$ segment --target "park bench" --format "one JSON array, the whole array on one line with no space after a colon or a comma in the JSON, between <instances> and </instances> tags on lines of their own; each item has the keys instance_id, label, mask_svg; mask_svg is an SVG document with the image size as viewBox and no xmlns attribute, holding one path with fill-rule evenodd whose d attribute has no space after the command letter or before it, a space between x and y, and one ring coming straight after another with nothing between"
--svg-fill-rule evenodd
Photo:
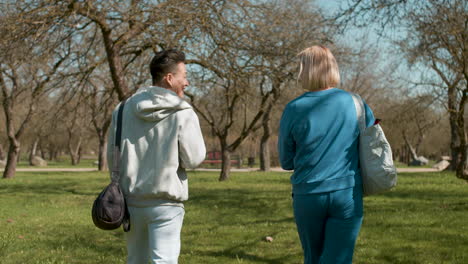
<instances>
[{"instance_id":1,"label":"park bench","mask_svg":"<svg viewBox=\"0 0 468 264\"><path fill-rule=\"evenodd\" d=\"M205 160L201 163L204 164L215 165L223 163L222 162L222 153L219 151L210 151L209 153L208 151ZM231 164L236 164L239 168L242 164L242 161L238 155L234 155L234 159L231 159Z\"/></svg>"}]
</instances>

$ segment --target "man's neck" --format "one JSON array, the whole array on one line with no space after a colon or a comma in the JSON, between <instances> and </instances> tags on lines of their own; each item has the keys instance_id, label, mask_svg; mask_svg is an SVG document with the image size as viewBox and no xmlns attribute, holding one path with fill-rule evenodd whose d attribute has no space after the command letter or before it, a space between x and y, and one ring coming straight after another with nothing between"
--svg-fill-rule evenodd
<instances>
[{"instance_id":1,"label":"man's neck","mask_svg":"<svg viewBox=\"0 0 468 264\"><path fill-rule=\"evenodd\" d=\"M162 88L169 89L170 91L171 87L168 85L163 83L153 83L153 86L157 86Z\"/></svg>"}]
</instances>

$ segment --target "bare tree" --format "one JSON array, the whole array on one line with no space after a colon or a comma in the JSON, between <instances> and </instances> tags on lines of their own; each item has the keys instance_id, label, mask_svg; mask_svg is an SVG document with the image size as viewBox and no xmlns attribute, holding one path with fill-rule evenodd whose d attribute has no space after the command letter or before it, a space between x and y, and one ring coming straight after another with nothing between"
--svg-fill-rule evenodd
<instances>
[{"instance_id":1,"label":"bare tree","mask_svg":"<svg viewBox=\"0 0 468 264\"><path fill-rule=\"evenodd\" d=\"M152 2L133 0L125 3L107 2L84 1L60 1L68 16L73 17L78 16L78 22L84 18L85 23L90 22L101 32L101 44L104 48L110 76L119 99L122 100L131 95L132 90L129 86L126 76L126 64L138 57L146 50L155 50L176 45L190 34L191 23L194 12L191 12L193 3L189 1L177 1L173 0Z\"/></svg>"},{"instance_id":2,"label":"bare tree","mask_svg":"<svg viewBox=\"0 0 468 264\"><path fill-rule=\"evenodd\" d=\"M245 103L249 98L240 89L247 89L247 87L254 89L252 86L247 86L245 82L246 76L243 82L236 82L226 78L226 83L222 84L216 84L211 87L209 93L196 97L192 95L192 104L195 109L211 127L213 132L219 140L222 154L222 170L219 178L221 181L229 179L231 157L231 153L236 150L253 130L255 126L259 121L263 113L266 102L262 100L260 110L254 114L253 118L249 118L244 114L242 118L237 114L247 113L246 109L247 107ZM241 126L238 133L234 133L233 127L235 122L237 126ZM229 75L220 75L224 77Z\"/></svg>"},{"instance_id":3,"label":"bare tree","mask_svg":"<svg viewBox=\"0 0 468 264\"><path fill-rule=\"evenodd\" d=\"M77 120L75 119L78 115L73 115L70 123L67 127L68 137L68 150L71 160L71 165L75 166L79 164L82 156L82 143L83 137L81 127L77 124Z\"/></svg>"},{"instance_id":4,"label":"bare tree","mask_svg":"<svg viewBox=\"0 0 468 264\"><path fill-rule=\"evenodd\" d=\"M27 126L35 113L35 107L50 90L58 86L61 80L60 74L69 54L69 42L64 41L68 36L68 32L61 30L46 18L32 11L14 10L2 17L0 31L2 38L0 45L1 52L0 75L0 87L1 93L0 100L3 108L6 121L6 130L9 143L7 162L2 178L10 178L14 177L20 149L20 141ZM44 37L47 32L48 38Z\"/></svg>"},{"instance_id":5,"label":"bare tree","mask_svg":"<svg viewBox=\"0 0 468 264\"><path fill-rule=\"evenodd\" d=\"M219 3L205 1L198 17L200 35L198 41L205 44L189 51L193 57L187 63L193 63L201 67L197 73L197 85L199 89L193 91L191 95L192 105L205 121L210 125L220 144L222 155L222 168L219 180L223 181L229 179L230 169L231 153L235 151L253 130L255 126L260 120L267 106L267 100L261 100L258 111L247 116L247 102L253 98L250 96L261 78L255 70L256 59L243 50L236 48L250 34L250 28L241 26L248 24L258 7L246 1L223 1ZM239 128L238 133L232 133L235 126ZM209 17L213 19L207 21Z\"/></svg>"},{"instance_id":6,"label":"bare tree","mask_svg":"<svg viewBox=\"0 0 468 264\"><path fill-rule=\"evenodd\" d=\"M33 160L36 155L37 148L39 143L39 137L37 137L31 145L28 161L29 161L29 165L33 165Z\"/></svg>"},{"instance_id":7,"label":"bare tree","mask_svg":"<svg viewBox=\"0 0 468 264\"><path fill-rule=\"evenodd\" d=\"M194 14L195 3L188 1L165 1L147 2L135 0L126 3L104 2L98 4L94 1L60 1L66 11L64 15L75 20L82 35L92 42L87 50L82 50L80 56L82 77L85 81L81 87L87 87L88 91L86 98L91 110L91 119L99 139L99 170L106 169L106 157L104 153L110 121L110 114L116 102L113 98L114 90L119 100L123 100L132 94L149 77L148 70L141 71L141 64L148 65L148 60L140 59L145 56L149 57L150 52L160 49L180 45L187 41L191 31L191 18ZM107 82L101 82L108 77L113 85L110 90ZM104 69L100 66L105 62L109 69ZM96 76L101 80L96 83ZM96 53L100 56L93 57Z\"/></svg>"},{"instance_id":8,"label":"bare tree","mask_svg":"<svg viewBox=\"0 0 468 264\"><path fill-rule=\"evenodd\" d=\"M51 161L57 161L60 154L67 151L68 147L68 134L61 115L63 109L69 107L66 98L62 97L62 93L57 93L56 97L50 97L46 104L42 105L48 108L43 110L42 118L34 123L41 122L41 133L39 136L40 140L39 147L43 159L47 159ZM37 136L37 133L29 131L29 134Z\"/></svg>"},{"instance_id":9,"label":"bare tree","mask_svg":"<svg viewBox=\"0 0 468 264\"><path fill-rule=\"evenodd\" d=\"M446 1L442 0L416 1L384 0L372 1L368 0L351 0L347 9L336 19L345 25L362 23L377 22L380 26L380 33L385 33L385 29L391 29L402 30L405 36L399 43L399 47L406 55L409 63L415 65L412 70L417 71L422 68L431 70L432 74L425 80L420 81L422 85L444 91L446 106L448 110L451 130L450 136L451 140L452 169L455 169L459 178L468 179L467 164L467 144L464 114L468 88L467 59L467 46L468 2L461 0ZM399 34L393 34L394 39Z\"/></svg>"},{"instance_id":10,"label":"bare tree","mask_svg":"<svg viewBox=\"0 0 468 264\"><path fill-rule=\"evenodd\" d=\"M438 115L434 109L434 97L430 95L422 95L422 96L397 100L391 102L393 113L386 122L392 124L392 132L403 138L403 141L398 142L408 150L411 156L405 161L410 165L421 161L420 154L421 147L426 139L429 133L440 121L440 115Z\"/></svg>"},{"instance_id":11,"label":"bare tree","mask_svg":"<svg viewBox=\"0 0 468 264\"><path fill-rule=\"evenodd\" d=\"M116 99L113 93L109 92L109 87L106 87L106 83L97 83L90 81L88 86L89 88L85 101L88 106L90 110L89 112L91 119L93 127L98 137L99 144L98 149L98 169L101 171L107 170L107 157L106 153L107 143L107 134L110 126L112 115L111 115L116 103Z\"/></svg>"},{"instance_id":12,"label":"bare tree","mask_svg":"<svg viewBox=\"0 0 468 264\"><path fill-rule=\"evenodd\" d=\"M219 180L229 179L230 156L252 132L260 128L264 131L261 142L261 168L268 171L270 164L268 141L272 133L270 125L271 113L278 110L276 104L286 83L293 78L297 63L294 58L300 50L314 43L326 41L319 22L320 18L308 1L290 1L258 4L245 1L232 1L219 4L206 1L198 18L200 37L195 40L205 44L191 51L192 59L188 61L201 67L196 75L198 89L192 92L192 103L197 111L211 127L214 134L219 138L222 154L222 169ZM213 18L208 21L206 17Z\"/></svg>"},{"instance_id":13,"label":"bare tree","mask_svg":"<svg viewBox=\"0 0 468 264\"><path fill-rule=\"evenodd\" d=\"M285 96L285 90L291 95L296 88L293 81L296 76L298 62L297 57L298 52L305 48L314 44L331 45L331 40L326 33L328 26L310 1L290 0L266 3L258 12L252 23L256 29L241 42L245 45L238 48L248 50L250 56L258 59L257 71L261 72L265 79L260 82L258 96L267 101L264 113L261 120L261 125L263 133L260 139L260 170L265 171L270 171L270 157L269 140L273 133L271 126L271 117L274 112L282 109L278 105L279 99Z\"/></svg>"},{"instance_id":14,"label":"bare tree","mask_svg":"<svg viewBox=\"0 0 468 264\"><path fill-rule=\"evenodd\" d=\"M4 62L1 64L0 79L0 86L2 90L2 95L1 99L6 119L6 125L9 143L8 155L6 168L4 172L4 178L13 178L16 167L16 162L18 158L20 146L20 140L24 132L34 113L35 107L37 103L47 90L47 85L51 82L51 78L57 71L64 58L62 57L52 65L52 67L45 72L46 78L42 68L31 69L29 66L35 67L38 64L25 66L27 72L20 72L24 69L19 69L15 66ZM21 102L26 111L22 113L17 108ZM32 77L36 80L32 80L28 77ZM32 63L29 59L27 63Z\"/></svg>"},{"instance_id":15,"label":"bare tree","mask_svg":"<svg viewBox=\"0 0 468 264\"><path fill-rule=\"evenodd\" d=\"M467 140L464 114L468 89L468 73L467 69L468 53L467 49L468 43L468 32L467 28L468 22L468 3L464 1L430 1L430 3L409 13L408 19L411 21L408 41L399 45L407 52L410 62L418 63L431 69L434 74L431 81L439 84L434 87L445 89L447 96L447 105L450 117L451 135L452 163L458 177L468 180L467 163Z\"/></svg>"}]
</instances>

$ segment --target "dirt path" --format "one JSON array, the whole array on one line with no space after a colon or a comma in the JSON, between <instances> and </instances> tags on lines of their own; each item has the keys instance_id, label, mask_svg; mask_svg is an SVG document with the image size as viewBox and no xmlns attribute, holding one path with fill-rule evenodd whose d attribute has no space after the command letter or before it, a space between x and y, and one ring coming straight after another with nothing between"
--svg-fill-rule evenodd
<instances>
[{"instance_id":1,"label":"dirt path","mask_svg":"<svg viewBox=\"0 0 468 264\"><path fill-rule=\"evenodd\" d=\"M417 172L439 172L439 170L432 168L397 168L397 172L410 172L408 173Z\"/></svg>"}]
</instances>

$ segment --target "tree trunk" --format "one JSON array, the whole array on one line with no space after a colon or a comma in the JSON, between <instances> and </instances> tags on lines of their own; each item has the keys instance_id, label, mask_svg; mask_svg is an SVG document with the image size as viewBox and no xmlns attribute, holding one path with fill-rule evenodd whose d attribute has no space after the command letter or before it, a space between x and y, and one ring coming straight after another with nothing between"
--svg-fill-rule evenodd
<instances>
[{"instance_id":1,"label":"tree trunk","mask_svg":"<svg viewBox=\"0 0 468 264\"><path fill-rule=\"evenodd\" d=\"M3 150L3 147L1 143L0 145L0 160L4 160L5 158L5 150Z\"/></svg>"},{"instance_id":2,"label":"tree trunk","mask_svg":"<svg viewBox=\"0 0 468 264\"><path fill-rule=\"evenodd\" d=\"M40 144L39 147L41 154L41 158L45 160L46 160L46 153L44 149L43 144Z\"/></svg>"},{"instance_id":3,"label":"tree trunk","mask_svg":"<svg viewBox=\"0 0 468 264\"><path fill-rule=\"evenodd\" d=\"M222 161L221 171L219 179L219 181L223 181L228 180L230 176L231 162L231 154L228 148L227 144L226 139L220 139L221 143Z\"/></svg>"},{"instance_id":4,"label":"tree trunk","mask_svg":"<svg viewBox=\"0 0 468 264\"><path fill-rule=\"evenodd\" d=\"M8 152L7 161L3 175L3 178L13 178L15 175L17 163L20 151L20 144L17 140L13 139L9 139L10 143Z\"/></svg>"},{"instance_id":5,"label":"tree trunk","mask_svg":"<svg viewBox=\"0 0 468 264\"><path fill-rule=\"evenodd\" d=\"M409 154L410 152L411 158L410 160L408 157L407 161L407 165L411 165L412 161L414 161L418 159L418 157L417 153L415 149L411 144L408 139L405 131L402 131L403 138L407 147Z\"/></svg>"},{"instance_id":6,"label":"tree trunk","mask_svg":"<svg viewBox=\"0 0 468 264\"><path fill-rule=\"evenodd\" d=\"M80 136L76 147L74 149L72 146L71 139L69 142L69 151L72 164L74 166L79 164L81 156L81 138Z\"/></svg>"},{"instance_id":7,"label":"tree trunk","mask_svg":"<svg viewBox=\"0 0 468 264\"><path fill-rule=\"evenodd\" d=\"M49 156L49 160L52 160L50 161L54 160L54 158L55 146L54 148L52 144L49 144L48 151Z\"/></svg>"},{"instance_id":8,"label":"tree trunk","mask_svg":"<svg viewBox=\"0 0 468 264\"><path fill-rule=\"evenodd\" d=\"M70 152L71 165L73 166L77 165L77 160L76 156L73 152L72 150L68 151Z\"/></svg>"},{"instance_id":9,"label":"tree trunk","mask_svg":"<svg viewBox=\"0 0 468 264\"><path fill-rule=\"evenodd\" d=\"M101 31L103 36L103 40L107 56L107 60L109 67L111 75L112 80L114 85L114 89L117 93L120 101L124 100L129 93L129 89L126 82L124 78L124 68L121 59L119 55L120 50L120 46L113 42L111 38L111 31L107 29L101 27Z\"/></svg>"},{"instance_id":10,"label":"tree trunk","mask_svg":"<svg viewBox=\"0 0 468 264\"><path fill-rule=\"evenodd\" d=\"M460 159L458 162L456 169L456 176L461 179L468 180L468 171L466 170L467 164L467 156L466 141L465 143L461 145L464 145L464 148L460 148L459 154L460 158Z\"/></svg>"},{"instance_id":11,"label":"tree trunk","mask_svg":"<svg viewBox=\"0 0 468 264\"><path fill-rule=\"evenodd\" d=\"M79 164L81 160L82 156L82 148L80 143L80 146L78 150L77 160L77 164Z\"/></svg>"},{"instance_id":12,"label":"tree trunk","mask_svg":"<svg viewBox=\"0 0 468 264\"><path fill-rule=\"evenodd\" d=\"M99 140L98 166L98 170L101 171L107 171L108 167L107 166L107 157L106 153L107 145L107 140L105 136L104 138L100 139Z\"/></svg>"},{"instance_id":13,"label":"tree trunk","mask_svg":"<svg viewBox=\"0 0 468 264\"><path fill-rule=\"evenodd\" d=\"M98 160L98 170L100 171L104 171L108 170L108 164L106 152L107 148L107 135L111 121L112 116L113 115L109 114L106 120L104 120L101 127L99 127L97 122L93 121L94 126L98 136L99 141Z\"/></svg>"},{"instance_id":14,"label":"tree trunk","mask_svg":"<svg viewBox=\"0 0 468 264\"><path fill-rule=\"evenodd\" d=\"M260 171L270 171L271 167L271 158L269 144L269 140L272 134L270 125L270 121L271 113L275 104L279 100L281 92L281 83L284 81L280 78L274 78L272 86L272 97L270 102L266 108L265 112L262 119L263 133L260 144Z\"/></svg>"},{"instance_id":15,"label":"tree trunk","mask_svg":"<svg viewBox=\"0 0 468 264\"><path fill-rule=\"evenodd\" d=\"M60 153L60 149L55 145L51 144L49 144L48 150L49 160L53 161L57 161Z\"/></svg>"},{"instance_id":16,"label":"tree trunk","mask_svg":"<svg viewBox=\"0 0 468 264\"><path fill-rule=\"evenodd\" d=\"M36 154L37 146L39 142L39 141L38 137L33 143L31 147L31 149L29 157L29 165L33 166L32 162L33 158Z\"/></svg>"},{"instance_id":17,"label":"tree trunk","mask_svg":"<svg viewBox=\"0 0 468 264\"><path fill-rule=\"evenodd\" d=\"M56 161L58 160L59 153L59 150L58 149L54 149L52 153L51 154L52 158L50 159Z\"/></svg>"},{"instance_id":18,"label":"tree trunk","mask_svg":"<svg viewBox=\"0 0 468 264\"><path fill-rule=\"evenodd\" d=\"M456 103L457 99L457 90L453 87L449 87L448 92L448 102L449 118L450 128L451 142L450 140L451 155L452 159L450 163L450 170L455 171L457 169L460 157L460 139L458 131L457 133L458 128L457 121L457 107Z\"/></svg>"},{"instance_id":19,"label":"tree trunk","mask_svg":"<svg viewBox=\"0 0 468 264\"><path fill-rule=\"evenodd\" d=\"M466 101L468 100L467 90L464 90L462 97L460 101L457 113L457 131L460 141L459 150L459 154L460 158L457 165L456 170L456 176L462 179L468 180L468 175L466 171L467 157L467 137L465 129L464 113Z\"/></svg>"},{"instance_id":20,"label":"tree trunk","mask_svg":"<svg viewBox=\"0 0 468 264\"><path fill-rule=\"evenodd\" d=\"M269 139L271 135L270 120L270 111L267 111L263 117L262 122L263 130L263 134L261 138L260 147L260 170L263 171L270 171L271 163L270 151L269 146Z\"/></svg>"},{"instance_id":21,"label":"tree trunk","mask_svg":"<svg viewBox=\"0 0 468 264\"><path fill-rule=\"evenodd\" d=\"M450 147L451 149L451 155L450 170L455 171L458 166L460 154L459 147L460 141L458 135L456 131L457 127L456 126L456 121L454 125L451 118L450 118L451 139Z\"/></svg>"},{"instance_id":22,"label":"tree trunk","mask_svg":"<svg viewBox=\"0 0 468 264\"><path fill-rule=\"evenodd\" d=\"M271 167L271 161L269 143L269 138L266 138L264 141L263 136L260 145L260 170L263 171L267 172L270 171Z\"/></svg>"},{"instance_id":23,"label":"tree trunk","mask_svg":"<svg viewBox=\"0 0 468 264\"><path fill-rule=\"evenodd\" d=\"M4 160L5 158L5 154L2 144L0 144L0 160Z\"/></svg>"},{"instance_id":24,"label":"tree trunk","mask_svg":"<svg viewBox=\"0 0 468 264\"><path fill-rule=\"evenodd\" d=\"M21 158L21 148L18 149L17 158L17 163L19 163Z\"/></svg>"}]
</instances>

